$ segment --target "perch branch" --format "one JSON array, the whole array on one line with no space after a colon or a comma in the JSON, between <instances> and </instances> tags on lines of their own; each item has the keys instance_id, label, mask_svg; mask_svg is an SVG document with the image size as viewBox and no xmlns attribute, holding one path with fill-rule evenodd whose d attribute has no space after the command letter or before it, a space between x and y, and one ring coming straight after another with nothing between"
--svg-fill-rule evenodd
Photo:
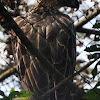
<instances>
[{"instance_id":1,"label":"perch branch","mask_svg":"<svg viewBox=\"0 0 100 100\"><path fill-rule=\"evenodd\" d=\"M81 28L79 29L78 29L75 31L85 33L89 35L89 34L100 35L100 31L91 29Z\"/></svg>"}]
</instances>

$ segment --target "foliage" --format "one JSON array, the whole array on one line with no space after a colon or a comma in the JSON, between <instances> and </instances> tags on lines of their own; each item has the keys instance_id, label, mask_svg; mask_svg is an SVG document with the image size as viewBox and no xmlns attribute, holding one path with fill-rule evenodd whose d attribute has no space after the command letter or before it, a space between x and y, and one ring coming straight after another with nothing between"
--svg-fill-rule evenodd
<instances>
[{"instance_id":1,"label":"foliage","mask_svg":"<svg viewBox=\"0 0 100 100\"><path fill-rule=\"evenodd\" d=\"M83 97L84 99L89 100L99 100L100 98L100 89L96 88L89 90Z\"/></svg>"},{"instance_id":2,"label":"foliage","mask_svg":"<svg viewBox=\"0 0 100 100\"><path fill-rule=\"evenodd\" d=\"M98 73L97 68L98 65L100 65L100 61L98 61L91 73L92 73L93 77L93 80Z\"/></svg>"},{"instance_id":3,"label":"foliage","mask_svg":"<svg viewBox=\"0 0 100 100\"><path fill-rule=\"evenodd\" d=\"M100 28L100 23L96 23L93 27L94 28Z\"/></svg>"},{"instance_id":4,"label":"foliage","mask_svg":"<svg viewBox=\"0 0 100 100\"><path fill-rule=\"evenodd\" d=\"M84 99L89 100L99 100L100 98L100 88L97 87L100 86L100 80L95 86L95 87L87 92L83 97Z\"/></svg>"},{"instance_id":5,"label":"foliage","mask_svg":"<svg viewBox=\"0 0 100 100\"><path fill-rule=\"evenodd\" d=\"M88 47L84 50L88 52L100 51L100 44L97 44L93 45L89 47Z\"/></svg>"},{"instance_id":6,"label":"foliage","mask_svg":"<svg viewBox=\"0 0 100 100\"><path fill-rule=\"evenodd\" d=\"M100 81L98 81L93 89L89 90L83 97L83 99L90 100L99 100L100 98L100 88L97 87L100 86ZM91 54L90 54L89 58L92 59L96 59L94 58L100 57L100 50L100 44L94 44L96 45L91 45L91 46L85 49L85 51L90 52L96 52L97 53ZM99 74L98 71L98 70L97 66L100 65L100 61L98 61L95 66L91 73L93 75L93 79ZM100 23L96 23L93 27L94 28L100 28ZM96 39L95 37L96 41L100 41L100 37ZM99 52L97 52L95 51L99 51Z\"/></svg>"},{"instance_id":7,"label":"foliage","mask_svg":"<svg viewBox=\"0 0 100 100\"><path fill-rule=\"evenodd\" d=\"M0 96L4 97L1 99L0 100L13 100L15 98L25 99L28 100L28 97L33 95L32 91L31 93L27 93L27 91L22 91L18 92L20 91L15 91L13 87L10 92L9 96L6 96L3 91L0 90Z\"/></svg>"}]
</instances>

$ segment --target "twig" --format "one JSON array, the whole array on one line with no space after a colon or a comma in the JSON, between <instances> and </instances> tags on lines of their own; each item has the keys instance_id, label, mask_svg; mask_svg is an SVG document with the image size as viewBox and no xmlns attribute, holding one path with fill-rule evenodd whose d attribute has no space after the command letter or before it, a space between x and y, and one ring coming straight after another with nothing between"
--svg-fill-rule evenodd
<instances>
[{"instance_id":1,"label":"twig","mask_svg":"<svg viewBox=\"0 0 100 100\"><path fill-rule=\"evenodd\" d=\"M8 77L12 75L16 72L16 66L14 66L12 67L8 69L7 69L0 74L0 82L1 82L7 78Z\"/></svg>"},{"instance_id":2,"label":"twig","mask_svg":"<svg viewBox=\"0 0 100 100\"><path fill-rule=\"evenodd\" d=\"M80 20L76 25L75 23L75 28L76 30L79 29L88 22L99 14L100 14L100 8L99 8L93 12L91 13L93 14L90 14L87 16L82 20Z\"/></svg>"},{"instance_id":3,"label":"twig","mask_svg":"<svg viewBox=\"0 0 100 100\"><path fill-rule=\"evenodd\" d=\"M89 34L100 35L100 31L95 30L91 29L82 28L78 29L75 31L85 33L89 35Z\"/></svg>"}]
</instances>

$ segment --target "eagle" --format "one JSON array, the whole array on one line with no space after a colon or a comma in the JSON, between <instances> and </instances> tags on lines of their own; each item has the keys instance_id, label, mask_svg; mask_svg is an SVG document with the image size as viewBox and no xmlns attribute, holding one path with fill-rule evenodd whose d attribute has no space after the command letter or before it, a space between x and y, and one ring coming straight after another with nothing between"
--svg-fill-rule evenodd
<instances>
[{"instance_id":1,"label":"eagle","mask_svg":"<svg viewBox=\"0 0 100 100\"><path fill-rule=\"evenodd\" d=\"M18 25L22 30L27 37L31 42L46 58L63 76L67 77L73 74L75 69L76 55L76 40L75 36L76 34L74 28L72 19L67 15L60 12L59 10L60 8L65 6L73 8L79 8L79 2L76 0L38 0L36 4L33 6L29 12L22 16L18 16L15 20ZM46 92L52 88L54 88L60 81L61 83L61 79L58 77L54 80L53 76L48 74L45 70L41 69L41 65L39 61L35 56L33 57L31 56L26 47L22 44L20 40L16 35L12 35L12 47L14 58L15 63L17 67L18 75L19 78L23 89L29 92L35 92L33 93L35 94L30 97L29 96L29 100L72 100L71 97L71 91L66 85L66 84L57 89L53 92L48 94L41 98L41 94L42 95Z\"/></svg>"}]
</instances>

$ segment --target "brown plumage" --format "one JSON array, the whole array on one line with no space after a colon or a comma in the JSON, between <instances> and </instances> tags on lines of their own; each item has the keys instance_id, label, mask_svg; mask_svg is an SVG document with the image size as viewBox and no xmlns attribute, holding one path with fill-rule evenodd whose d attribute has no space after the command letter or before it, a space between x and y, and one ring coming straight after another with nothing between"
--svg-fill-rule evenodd
<instances>
[{"instance_id":1,"label":"brown plumage","mask_svg":"<svg viewBox=\"0 0 100 100\"><path fill-rule=\"evenodd\" d=\"M76 44L75 39L75 34L72 20L66 15L59 12L58 9L59 8L63 6L69 6L74 8L78 8L78 1L76 0L50 0L39 0L39 2L31 9L29 13L25 14L25 16L24 17L18 16L16 19L16 21L19 26L32 43L34 44L36 48L40 50L43 54L57 70L58 70L66 77L74 73L75 62L76 52L75 48ZM70 92L72 92L64 85L62 86L53 93L49 94L42 98L37 98L40 97L40 96L51 88L57 86L55 85L62 81L59 78L55 79L54 80L52 75L50 75L41 69L41 66L37 58L36 57L32 58L31 57L27 50L21 43L19 39L17 37L17 40L13 39L16 37L12 36L12 43L13 53L15 58L15 62L18 67L18 70L21 83L24 89L30 92L34 92L35 93L31 98L30 96L30 100L71 100ZM62 25L63 23L64 25L64 26Z\"/></svg>"}]
</instances>

